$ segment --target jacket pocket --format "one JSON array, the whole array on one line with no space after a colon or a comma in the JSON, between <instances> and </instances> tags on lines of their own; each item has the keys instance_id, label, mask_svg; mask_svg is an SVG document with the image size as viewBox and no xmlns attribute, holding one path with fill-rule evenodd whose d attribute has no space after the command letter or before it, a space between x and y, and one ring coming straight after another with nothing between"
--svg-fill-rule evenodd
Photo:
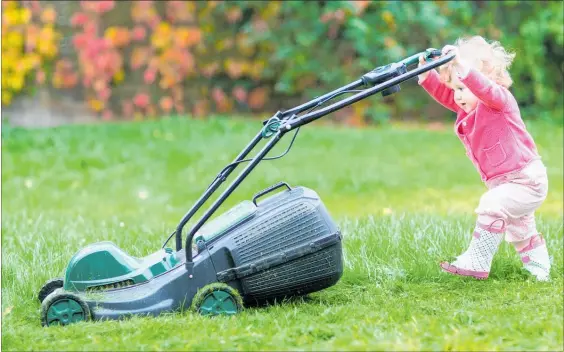
<instances>
[{"instance_id":1,"label":"jacket pocket","mask_svg":"<svg viewBox=\"0 0 564 352\"><path fill-rule=\"evenodd\" d=\"M495 143L492 147L484 149L485 154L488 161L491 166L498 166L504 162L507 158L507 155L500 142L498 141L499 142Z\"/></svg>"}]
</instances>

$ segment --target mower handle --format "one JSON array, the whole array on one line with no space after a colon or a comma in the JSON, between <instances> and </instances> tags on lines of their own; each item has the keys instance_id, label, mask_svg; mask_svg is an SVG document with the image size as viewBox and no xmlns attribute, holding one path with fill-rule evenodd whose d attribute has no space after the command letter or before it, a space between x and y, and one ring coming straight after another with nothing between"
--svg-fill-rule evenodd
<instances>
[{"instance_id":1,"label":"mower handle","mask_svg":"<svg viewBox=\"0 0 564 352\"><path fill-rule=\"evenodd\" d=\"M284 120L293 115L299 114L334 96L338 95L340 93L348 90L352 90L366 84L365 80L361 78L344 86L316 98L308 102L291 109L280 112L280 120ZM419 62L419 57L423 54L426 61L430 62L432 58L440 57L442 54L440 50L433 48L429 48L424 51L420 52L391 65L402 66L404 64L406 68ZM380 67L370 71L373 72L379 70ZM268 120L264 120L262 124L266 124Z\"/></svg>"},{"instance_id":2,"label":"mower handle","mask_svg":"<svg viewBox=\"0 0 564 352\"><path fill-rule=\"evenodd\" d=\"M186 265L188 269L193 266L193 258L191 246L194 235L242 181L266 155L282 137L286 133L292 130L337 110L380 92L390 94L398 90L399 84L407 80L446 63L454 58L453 52L442 57L437 49L427 49L426 51L413 55L399 62L380 67L365 75L361 78L349 84L290 110L282 112L278 111L274 116L279 118L282 123L273 137L252 160L211 206L192 228L187 235L185 243ZM183 218L175 230L177 251L182 250L182 229L192 216L203 204L235 168L242 159L254 148L263 137L260 131L251 142L237 157L234 163L218 176L187 214ZM301 116L295 116L306 110L322 103L341 93L369 83L374 86L319 110L311 112ZM406 67L417 63L420 55L424 55L428 63L408 72ZM433 60L429 63L429 58L441 56L438 60ZM371 73L369 81L364 78Z\"/></svg>"},{"instance_id":3,"label":"mower handle","mask_svg":"<svg viewBox=\"0 0 564 352\"><path fill-rule=\"evenodd\" d=\"M280 182L276 184L259 192L253 197L252 201L256 207L257 205L258 207L256 200L260 197L277 189L284 186L288 188L288 190L292 190L292 188L285 182Z\"/></svg>"},{"instance_id":4,"label":"mower handle","mask_svg":"<svg viewBox=\"0 0 564 352\"><path fill-rule=\"evenodd\" d=\"M419 62L419 58L422 54L423 55L426 62L429 62L434 58L440 57L443 53L439 50L434 48L430 48L422 52L418 53L411 56L400 61L399 64L405 64L406 67L408 67L418 63Z\"/></svg>"},{"instance_id":5,"label":"mower handle","mask_svg":"<svg viewBox=\"0 0 564 352\"><path fill-rule=\"evenodd\" d=\"M446 63L454 58L455 53L451 53L442 56L438 59L428 62L424 65L409 71L401 70L402 67L405 68L404 64L400 65L396 64L387 65L393 68L397 68L398 74L394 77L381 82L376 80L376 85L350 97L337 102L324 108L298 117L288 121L281 127L279 133L286 133L305 124L309 123L323 116L380 92L385 92L397 86L401 83L409 79L417 76L424 72L431 70ZM416 58L416 55L411 56Z\"/></svg>"}]
</instances>

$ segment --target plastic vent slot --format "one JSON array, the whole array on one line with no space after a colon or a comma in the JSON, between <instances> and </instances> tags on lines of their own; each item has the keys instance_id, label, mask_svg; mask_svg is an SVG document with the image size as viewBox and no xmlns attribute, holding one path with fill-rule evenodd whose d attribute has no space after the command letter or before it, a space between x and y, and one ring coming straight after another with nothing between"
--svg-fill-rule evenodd
<instances>
[{"instance_id":1,"label":"plastic vent slot","mask_svg":"<svg viewBox=\"0 0 564 352\"><path fill-rule=\"evenodd\" d=\"M134 281L132 279L128 279L122 281L108 284L95 286L91 286L86 289L87 292L95 292L108 290L113 289L122 288L134 285Z\"/></svg>"},{"instance_id":2,"label":"plastic vent slot","mask_svg":"<svg viewBox=\"0 0 564 352\"><path fill-rule=\"evenodd\" d=\"M245 264L280 251L322 236L327 235L329 231L325 223L319 216L315 209L307 204L302 203L296 206L290 206L267 220L247 229L243 229L241 233L236 236L234 240L239 251L239 265Z\"/></svg>"}]
</instances>

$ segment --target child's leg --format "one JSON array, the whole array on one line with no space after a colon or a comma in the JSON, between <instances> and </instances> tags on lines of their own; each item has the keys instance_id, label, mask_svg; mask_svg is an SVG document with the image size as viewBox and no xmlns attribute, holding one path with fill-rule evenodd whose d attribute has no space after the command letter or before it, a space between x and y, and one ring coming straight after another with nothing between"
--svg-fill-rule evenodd
<instances>
[{"instance_id":1,"label":"child's leg","mask_svg":"<svg viewBox=\"0 0 564 352\"><path fill-rule=\"evenodd\" d=\"M470 276L479 279L486 279L489 275L491 264L496 253L503 238L503 228L496 228L492 226L485 228L478 223L474 229L470 244L465 252L460 255L451 263L445 262L441 263L442 269L450 273L465 276Z\"/></svg>"},{"instance_id":2,"label":"child's leg","mask_svg":"<svg viewBox=\"0 0 564 352\"><path fill-rule=\"evenodd\" d=\"M507 182L490 189L481 197L479 205L475 211L478 217L474 235L467 250L452 263L441 263L441 267L447 272L479 278L487 278L493 258L498 248L508 224L517 222L528 214L532 214L542 203L546 196L546 188L537 182L533 184L527 180L522 183L516 182Z\"/></svg>"},{"instance_id":3,"label":"child's leg","mask_svg":"<svg viewBox=\"0 0 564 352\"><path fill-rule=\"evenodd\" d=\"M511 243L519 254L523 263L523 267L540 281L548 281L550 276L550 270L551 266L550 259L545 240L537 230L535 221L534 214L528 214L519 219L508 222L506 237L507 242Z\"/></svg>"},{"instance_id":4,"label":"child's leg","mask_svg":"<svg viewBox=\"0 0 564 352\"><path fill-rule=\"evenodd\" d=\"M457 257L457 259L451 263L445 262L441 262L441 268L450 273L465 276L470 276L479 279L486 279L489 275L490 270L494 255L495 255L504 236L506 222L508 217L506 213L500 210L503 206L504 198L506 194L505 185L502 185L493 189L489 190L481 197L480 204L477 210L478 217L470 243L466 251Z\"/></svg>"}]
</instances>

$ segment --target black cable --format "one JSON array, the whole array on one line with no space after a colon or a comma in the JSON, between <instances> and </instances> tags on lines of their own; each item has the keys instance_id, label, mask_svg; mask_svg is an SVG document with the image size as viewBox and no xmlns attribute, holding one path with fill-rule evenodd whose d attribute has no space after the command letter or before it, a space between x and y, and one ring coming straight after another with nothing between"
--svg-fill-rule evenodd
<instances>
[{"instance_id":1,"label":"black cable","mask_svg":"<svg viewBox=\"0 0 564 352\"><path fill-rule=\"evenodd\" d=\"M364 90L343 90L345 91L338 92L317 103L314 107L310 108L305 114L307 114L313 111L318 108L323 104L332 99L342 94L356 92L361 92ZM236 165L240 163L252 161L254 159L243 159L245 160L240 160L232 163L223 168L214 179L211 183L206 190L210 188L213 183L230 167ZM275 157L263 158L263 160L273 160L281 158L289 152L299 131L301 127L298 127L288 147L284 153ZM164 248L170 239L176 234L176 229L168 238L163 245L162 248ZM292 121L293 120L288 120L288 122Z\"/></svg>"},{"instance_id":2,"label":"black cable","mask_svg":"<svg viewBox=\"0 0 564 352\"><path fill-rule=\"evenodd\" d=\"M172 237L176 234L176 229L167 239L164 243L162 247L162 249L164 249L166 245Z\"/></svg>"},{"instance_id":3,"label":"black cable","mask_svg":"<svg viewBox=\"0 0 564 352\"><path fill-rule=\"evenodd\" d=\"M305 113L307 114L320 107L321 105L337 96L346 93L357 92L361 92L364 90L345 90L334 94L328 97L322 101L318 102L318 104L311 108ZM273 160L278 159L282 157L288 153L291 148L298 133L301 127L298 127L288 147L284 153L278 156L274 157L267 158L263 158L263 160ZM252 161L254 159L243 159L245 160L240 160L232 163L228 165L223 169L219 173L216 177L212 182L213 183L216 179L220 177L223 172L230 167L239 163ZM288 120L289 123L292 120ZM211 185L208 186L208 190Z\"/></svg>"}]
</instances>

